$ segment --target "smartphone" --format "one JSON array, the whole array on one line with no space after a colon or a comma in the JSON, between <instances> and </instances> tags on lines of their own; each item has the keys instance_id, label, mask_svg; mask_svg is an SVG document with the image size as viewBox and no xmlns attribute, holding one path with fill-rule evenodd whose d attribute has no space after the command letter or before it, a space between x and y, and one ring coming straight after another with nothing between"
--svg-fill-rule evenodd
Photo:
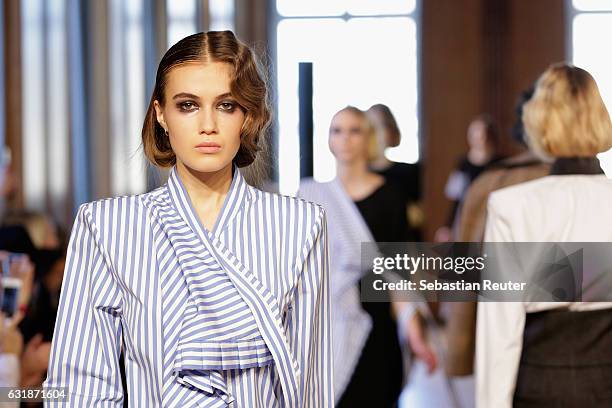
<instances>
[{"instance_id":1,"label":"smartphone","mask_svg":"<svg viewBox=\"0 0 612 408\"><path fill-rule=\"evenodd\" d=\"M3 276L2 279L2 283L1 310L7 318L13 317L16 313L18 309L19 296L22 284L21 280L16 278Z\"/></svg>"}]
</instances>

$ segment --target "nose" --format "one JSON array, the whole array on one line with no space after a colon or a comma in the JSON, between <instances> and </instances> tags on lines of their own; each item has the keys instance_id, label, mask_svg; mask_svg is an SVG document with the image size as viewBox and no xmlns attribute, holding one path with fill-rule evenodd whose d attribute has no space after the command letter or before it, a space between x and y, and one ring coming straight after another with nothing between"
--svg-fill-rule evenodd
<instances>
[{"instance_id":1,"label":"nose","mask_svg":"<svg viewBox=\"0 0 612 408\"><path fill-rule=\"evenodd\" d=\"M339 140L344 143L348 142L350 138L351 135L348 133L350 132L342 131L337 134L338 140Z\"/></svg>"},{"instance_id":2,"label":"nose","mask_svg":"<svg viewBox=\"0 0 612 408\"><path fill-rule=\"evenodd\" d=\"M218 129L217 128L217 122L216 111L212 107L208 108L208 107L201 110L199 128L199 133L208 135L217 133Z\"/></svg>"}]
</instances>

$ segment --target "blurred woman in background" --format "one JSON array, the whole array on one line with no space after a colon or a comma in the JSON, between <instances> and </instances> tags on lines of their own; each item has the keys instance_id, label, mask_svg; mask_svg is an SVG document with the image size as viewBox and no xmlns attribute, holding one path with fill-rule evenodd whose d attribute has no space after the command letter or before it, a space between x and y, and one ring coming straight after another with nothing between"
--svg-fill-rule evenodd
<instances>
[{"instance_id":1,"label":"blurred woman in background","mask_svg":"<svg viewBox=\"0 0 612 408\"><path fill-rule=\"evenodd\" d=\"M612 123L594 79L586 70L563 64L555 64L545 71L539 79L533 96L523 107L523 118L528 144L532 150L553 162L549 176L497 190L490 195L485 234L485 242L612 242L612 182L603 173L596 155L612 148ZM583 291L581 302L480 302L478 306L477 329L477 407L600 407L612 405L612 302L586 302L590 292ZM611 293L612 287L605 287L612 279L609 271L584 274L581 290L590 286L597 287L600 293ZM521 271L507 271L514 276ZM529 264L529 260L522 260L521 264Z\"/></svg>"},{"instance_id":2,"label":"blurred woman in background","mask_svg":"<svg viewBox=\"0 0 612 408\"><path fill-rule=\"evenodd\" d=\"M501 157L498 152L499 136L499 131L496 123L489 115L483 114L473 119L468 128L467 132L468 152L460 158L454 170L450 175L445 186L445 195L452 203L446 224L437 230L433 239L437 242L445 242L453 239L453 229L460 205L470 185L489 165L498 161Z\"/></svg>"},{"instance_id":3,"label":"blurred woman in background","mask_svg":"<svg viewBox=\"0 0 612 408\"><path fill-rule=\"evenodd\" d=\"M401 393L403 376L402 357L396 322L410 335L414 350L427 360L432 368L435 364L435 356L424 340L418 324L418 315L411 304L398 302L361 302L360 297L360 281L366 272L361 269L361 243L392 242L407 241L408 229L403 196L396 185L387 182L385 178L369 169L368 164L377 154L377 141L372 127L364 111L349 106L336 113L332 119L329 131L329 148L336 159L337 177L329 183L317 183L312 180L303 180L300 186L300 197L322 204L328 213L330 240L330 267L333 305L332 310L334 353L334 384L338 408L364 406L393 407Z\"/></svg>"}]
</instances>

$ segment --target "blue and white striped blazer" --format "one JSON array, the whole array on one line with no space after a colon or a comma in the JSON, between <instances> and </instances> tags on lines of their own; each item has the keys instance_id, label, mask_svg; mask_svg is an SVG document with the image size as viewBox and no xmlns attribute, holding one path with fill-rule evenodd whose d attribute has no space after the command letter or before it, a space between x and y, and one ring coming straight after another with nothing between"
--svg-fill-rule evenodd
<instances>
[{"instance_id":1,"label":"blue and white striped blazer","mask_svg":"<svg viewBox=\"0 0 612 408\"><path fill-rule=\"evenodd\" d=\"M340 181L336 178L330 182L320 183L310 179L300 180L299 196L323 206L329 218L328 228L329 234L328 238L330 257L330 289L332 296L332 313L334 373L334 391L336 402L340 400L352 377L372 328L372 318L362 308L358 286L365 273L361 264L372 264L361 258L365 255L361 251L361 243L371 243L375 241L366 223L354 202L349 197Z\"/></svg>"},{"instance_id":2,"label":"blue and white striped blazer","mask_svg":"<svg viewBox=\"0 0 612 408\"><path fill-rule=\"evenodd\" d=\"M201 224L182 183L174 167L165 186L144 194L100 200L80 206L71 235L58 315L45 387L69 387L68 402L48 402L45 406L121 406L125 396L131 407L293 407L332 407L334 402L333 391L330 306L326 220L321 207L303 200L263 192L248 185L236 168L229 192L215 226L210 233ZM119 369L119 355L122 348L125 357L126 385L122 386Z\"/></svg>"}]
</instances>

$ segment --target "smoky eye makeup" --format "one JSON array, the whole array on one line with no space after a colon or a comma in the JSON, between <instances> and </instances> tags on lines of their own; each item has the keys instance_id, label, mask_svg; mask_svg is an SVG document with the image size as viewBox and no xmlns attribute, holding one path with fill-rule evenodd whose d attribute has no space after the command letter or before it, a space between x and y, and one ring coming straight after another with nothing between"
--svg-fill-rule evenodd
<instances>
[{"instance_id":1,"label":"smoky eye makeup","mask_svg":"<svg viewBox=\"0 0 612 408\"><path fill-rule=\"evenodd\" d=\"M182 93L174 96L176 109L182 113L188 113L196 111L200 108L199 99L190 94ZM238 109L245 110L234 98L229 98L229 94L223 94L225 95L220 95L214 105L216 109L222 112L231 113L235 112ZM181 99L182 96L185 99Z\"/></svg>"},{"instance_id":2,"label":"smoky eye makeup","mask_svg":"<svg viewBox=\"0 0 612 408\"><path fill-rule=\"evenodd\" d=\"M177 101L176 104L177 109L181 112L189 113L194 111L198 108L198 104L194 101L190 100L184 100L182 101Z\"/></svg>"},{"instance_id":3,"label":"smoky eye makeup","mask_svg":"<svg viewBox=\"0 0 612 408\"><path fill-rule=\"evenodd\" d=\"M217 108L221 111L230 113L234 112L237 108L241 108L241 107L235 100L229 99L224 99L217 104Z\"/></svg>"}]
</instances>

